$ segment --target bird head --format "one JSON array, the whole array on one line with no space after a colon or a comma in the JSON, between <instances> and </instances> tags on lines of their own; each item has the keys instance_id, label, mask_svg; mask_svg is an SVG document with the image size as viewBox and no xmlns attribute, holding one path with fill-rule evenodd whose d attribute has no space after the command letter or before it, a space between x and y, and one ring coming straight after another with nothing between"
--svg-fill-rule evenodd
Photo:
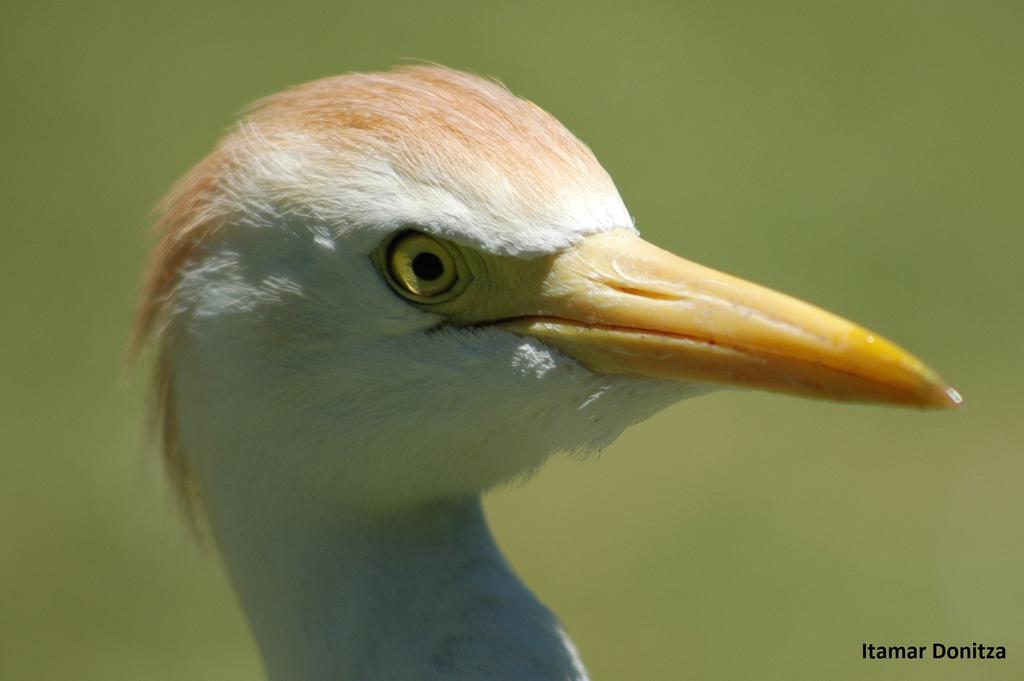
<instances>
[{"instance_id":1,"label":"bird head","mask_svg":"<svg viewBox=\"0 0 1024 681\"><path fill-rule=\"evenodd\" d=\"M719 387L757 388L817 398L935 407L955 405L960 398L920 361L880 336L807 304L679 258L641 240L612 180L587 147L547 113L491 81L438 67L418 66L381 74L353 74L306 84L258 102L205 160L166 199L139 317L138 338L156 338L164 441L170 467L183 490L207 502L244 493L295 509L346 506L378 510L478 492L529 474L555 452L592 452L606 446L627 426L678 400Z\"/></svg>"}]
</instances>

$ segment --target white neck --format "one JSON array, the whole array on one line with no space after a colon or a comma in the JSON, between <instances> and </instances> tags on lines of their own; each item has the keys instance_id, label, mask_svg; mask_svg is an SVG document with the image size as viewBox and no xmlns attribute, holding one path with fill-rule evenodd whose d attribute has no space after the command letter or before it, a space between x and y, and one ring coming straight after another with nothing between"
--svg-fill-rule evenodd
<instances>
[{"instance_id":1,"label":"white neck","mask_svg":"<svg viewBox=\"0 0 1024 681\"><path fill-rule=\"evenodd\" d=\"M383 679L463 680L584 681L588 679L573 647L556 619L511 572L488 530L479 497L432 503L399 513L313 524L264 515L257 507L216 514L218 540L262 652L271 681L375 681Z\"/></svg>"}]
</instances>

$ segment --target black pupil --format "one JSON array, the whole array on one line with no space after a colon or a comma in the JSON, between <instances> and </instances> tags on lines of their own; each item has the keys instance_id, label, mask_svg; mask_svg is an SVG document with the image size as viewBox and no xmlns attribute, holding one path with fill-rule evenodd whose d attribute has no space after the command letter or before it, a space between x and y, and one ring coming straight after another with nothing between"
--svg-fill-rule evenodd
<instances>
[{"instance_id":1,"label":"black pupil","mask_svg":"<svg viewBox=\"0 0 1024 681\"><path fill-rule=\"evenodd\" d=\"M436 254L428 252L423 252L418 254L413 258L412 265L412 269L415 275L422 280L433 281L439 278L444 272L444 265L442 261Z\"/></svg>"}]
</instances>

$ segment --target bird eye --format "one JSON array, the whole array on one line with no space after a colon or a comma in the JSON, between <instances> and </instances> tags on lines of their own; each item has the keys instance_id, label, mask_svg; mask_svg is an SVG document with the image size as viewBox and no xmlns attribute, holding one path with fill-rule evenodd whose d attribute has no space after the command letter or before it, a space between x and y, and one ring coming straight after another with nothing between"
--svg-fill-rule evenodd
<instances>
[{"instance_id":1,"label":"bird eye","mask_svg":"<svg viewBox=\"0 0 1024 681\"><path fill-rule=\"evenodd\" d=\"M388 246L386 259L387 273L394 288L405 297L421 302L436 302L436 298L452 290L460 277L455 257L451 249L441 241L419 232L406 232L396 237Z\"/></svg>"}]
</instances>

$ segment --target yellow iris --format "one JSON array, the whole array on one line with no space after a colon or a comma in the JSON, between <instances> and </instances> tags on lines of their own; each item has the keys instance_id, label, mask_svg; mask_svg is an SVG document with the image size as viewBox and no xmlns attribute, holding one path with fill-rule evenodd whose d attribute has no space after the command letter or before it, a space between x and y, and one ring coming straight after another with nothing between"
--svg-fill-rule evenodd
<instances>
[{"instance_id":1,"label":"yellow iris","mask_svg":"<svg viewBox=\"0 0 1024 681\"><path fill-rule=\"evenodd\" d=\"M443 242L420 232L410 231L398 235L387 247L387 270L392 287L402 295L415 301L427 303L448 299L444 294L452 293L460 277L459 265L455 251Z\"/></svg>"}]
</instances>

